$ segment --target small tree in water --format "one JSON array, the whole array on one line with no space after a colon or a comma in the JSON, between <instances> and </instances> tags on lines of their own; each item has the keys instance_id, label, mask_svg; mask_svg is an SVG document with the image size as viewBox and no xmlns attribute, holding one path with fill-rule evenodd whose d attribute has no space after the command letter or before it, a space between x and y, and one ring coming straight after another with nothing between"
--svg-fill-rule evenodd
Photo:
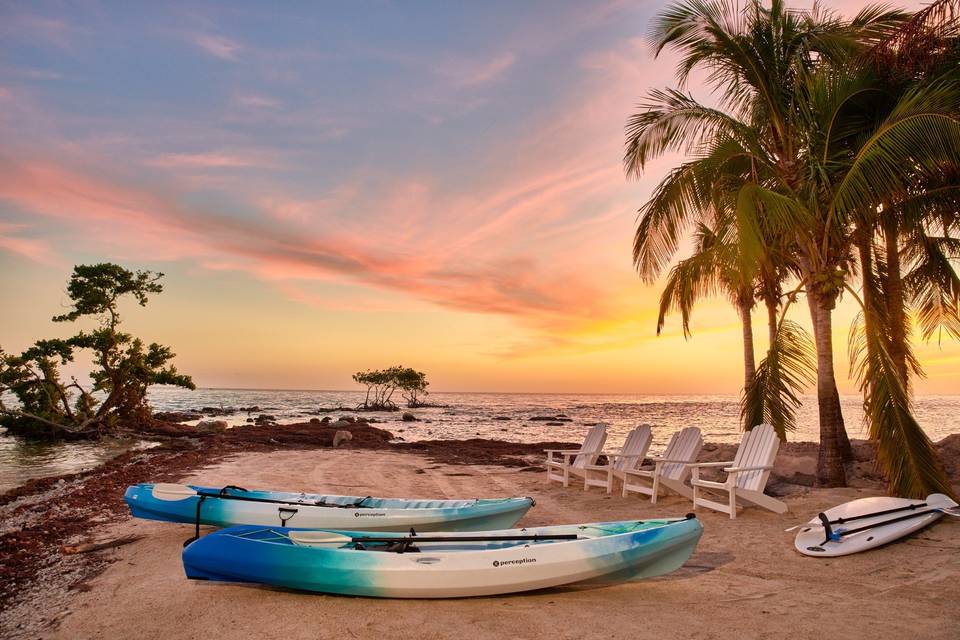
<instances>
[{"instance_id":1,"label":"small tree in water","mask_svg":"<svg viewBox=\"0 0 960 640\"><path fill-rule=\"evenodd\" d=\"M147 305L148 295L162 292L161 274L149 271L130 271L112 263L75 266L67 288L72 305L69 312L52 318L54 322L73 322L86 318L96 319L98 327L89 332L83 331L65 340L41 340L17 357L0 352L0 392L9 391L18 399L20 407L0 406L3 424L15 432L34 434L45 432L53 435L102 433L123 426L137 425L149 419L150 412L146 397L149 385L166 384L195 389L191 377L179 373L174 366L168 364L175 356L169 347L153 343L147 346L140 339L119 330L121 319L118 312L118 300L131 295L142 307ZM60 367L73 360L77 350L89 350L96 368L90 374L92 388L88 391L74 378L68 385L61 380Z\"/></svg>"},{"instance_id":2,"label":"small tree in water","mask_svg":"<svg viewBox=\"0 0 960 640\"><path fill-rule=\"evenodd\" d=\"M426 388L429 384L424 373L418 372L411 368L400 366L395 366L380 370L369 370L353 374L354 381L367 387L364 403L358 405L358 409L394 411L399 407L391 400L393 396L399 389L409 407L415 407L424 406L420 398L427 393Z\"/></svg>"},{"instance_id":3,"label":"small tree in water","mask_svg":"<svg viewBox=\"0 0 960 640\"><path fill-rule=\"evenodd\" d=\"M429 384L426 379L425 373L417 371L411 368L406 368L401 370L398 376L398 385L409 408L423 407L426 403L421 399L428 394L426 388Z\"/></svg>"}]
</instances>

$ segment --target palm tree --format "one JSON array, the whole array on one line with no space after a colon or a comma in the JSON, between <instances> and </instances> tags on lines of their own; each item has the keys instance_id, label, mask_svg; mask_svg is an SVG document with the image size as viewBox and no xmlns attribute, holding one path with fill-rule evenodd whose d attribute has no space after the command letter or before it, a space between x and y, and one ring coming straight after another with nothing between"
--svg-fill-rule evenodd
<instances>
[{"instance_id":1,"label":"palm tree","mask_svg":"<svg viewBox=\"0 0 960 640\"><path fill-rule=\"evenodd\" d=\"M832 310L854 273L857 224L905 190L904 166L928 172L946 157L954 163L960 144L960 125L948 113L960 98L956 84L945 83L909 92L892 100L886 112L864 109L877 99L875 78L849 65L852 54L879 40L904 19L903 14L869 7L849 22L815 8L810 14L789 11L777 0L768 9L753 1L740 10L721 2L687 0L668 9L658 18L653 35L658 51L669 46L681 52L680 79L682 83L694 68L707 67L711 85L726 92L723 108L706 107L678 91L654 93L645 111L632 117L628 129L626 167L629 174L639 174L648 159L669 150L696 151L696 156L673 171L656 191L637 230L645 238L637 263L651 267L666 264L692 220L698 195L730 174L730 165L750 167L737 189L738 234L746 255L760 252L765 235L784 238L791 248L791 260L806 296L814 330L821 443L816 471L819 483L830 486L844 484L843 454L846 441L833 362ZM910 411L896 370L881 366L882 391L867 403L880 438L905 440L914 454L925 447L906 426ZM921 461L909 471L936 485L940 480L936 468ZM865 334L875 343L879 335L874 328Z\"/></svg>"}]
</instances>

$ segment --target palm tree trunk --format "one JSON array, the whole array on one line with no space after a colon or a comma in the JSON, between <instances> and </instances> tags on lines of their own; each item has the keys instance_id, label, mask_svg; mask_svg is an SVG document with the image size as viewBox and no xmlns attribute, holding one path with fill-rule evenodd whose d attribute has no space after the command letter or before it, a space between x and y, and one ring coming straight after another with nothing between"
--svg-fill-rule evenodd
<instances>
[{"instance_id":1,"label":"palm tree trunk","mask_svg":"<svg viewBox=\"0 0 960 640\"><path fill-rule=\"evenodd\" d=\"M779 325L778 320L778 310L779 304L777 299L772 297L767 297L765 301L768 317L768 350L773 345L776 340Z\"/></svg>"},{"instance_id":2,"label":"palm tree trunk","mask_svg":"<svg viewBox=\"0 0 960 640\"><path fill-rule=\"evenodd\" d=\"M808 291L807 297L812 321L817 354L817 392L820 428L820 445L818 453L816 476L819 486L846 486L845 473L843 464L842 433L845 435L834 370L832 336L832 319L833 299L822 294Z\"/></svg>"},{"instance_id":3,"label":"palm tree trunk","mask_svg":"<svg viewBox=\"0 0 960 640\"><path fill-rule=\"evenodd\" d=\"M909 389L909 381L907 363L907 347L906 342L907 322L904 307L904 296L899 253L899 227L897 219L893 216L888 216L884 222L884 230L887 265L884 290L890 328L889 337L889 352L901 382L905 389Z\"/></svg>"},{"instance_id":4,"label":"palm tree trunk","mask_svg":"<svg viewBox=\"0 0 960 640\"><path fill-rule=\"evenodd\" d=\"M739 303L738 307L742 323L744 358L744 391L747 389L755 377L756 373L756 366L754 344L752 328L751 308L749 304ZM750 428L755 425L745 425L746 428Z\"/></svg>"}]
</instances>

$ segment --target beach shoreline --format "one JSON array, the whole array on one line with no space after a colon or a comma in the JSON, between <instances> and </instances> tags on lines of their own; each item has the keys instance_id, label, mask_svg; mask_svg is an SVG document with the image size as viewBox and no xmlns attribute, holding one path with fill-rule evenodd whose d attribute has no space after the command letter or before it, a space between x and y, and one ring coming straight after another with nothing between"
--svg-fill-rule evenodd
<instances>
[{"instance_id":1,"label":"beach shoreline","mask_svg":"<svg viewBox=\"0 0 960 640\"><path fill-rule=\"evenodd\" d=\"M72 602L102 590L101 582L123 558L138 564L150 542L146 537L120 548L92 553L64 554L64 547L140 535L186 536L185 528L132 520L122 499L125 486L143 481L195 481L210 485L233 484L281 489L419 497L476 497L481 490L495 495L532 495L558 504L553 507L534 509L521 524L547 524L672 515L690 512L690 503L676 496L653 506L637 498L612 497L573 486L566 489L544 482L542 448L569 447L572 443L514 443L491 440L393 442L391 433L366 425L352 426L353 439L347 447L331 448L334 429L305 423L275 427L253 427L184 438L179 426L166 426L167 434L159 447L126 453L88 472L32 481L1 496L0 567L0 626L6 637L34 637L57 632L66 621L84 615L69 607L72 613L36 619L30 602ZM857 460L849 465L850 487L843 489L813 488L816 443L787 443L782 446L768 488L791 506L786 517L753 510L734 521L746 529L773 518L785 526L809 517L811 508L820 509L848 498L883 494L883 484L873 467L871 446L855 440ZM960 485L960 438L959 434L936 443L955 487ZM703 461L730 459L735 449L729 444L706 444L700 457ZM186 584L179 567L179 548L168 551L170 577ZM712 523L718 514L703 514L704 521ZM613 510L596 512L603 504ZM951 577L960 578L960 566ZM781 530L772 525L768 534Z\"/></svg>"}]
</instances>

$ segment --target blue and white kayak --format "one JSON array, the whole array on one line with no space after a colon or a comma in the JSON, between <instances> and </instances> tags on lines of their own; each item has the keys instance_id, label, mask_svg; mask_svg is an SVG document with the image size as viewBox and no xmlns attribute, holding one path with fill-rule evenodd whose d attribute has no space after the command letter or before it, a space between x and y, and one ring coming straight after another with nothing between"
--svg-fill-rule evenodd
<instances>
[{"instance_id":1,"label":"blue and white kayak","mask_svg":"<svg viewBox=\"0 0 960 640\"><path fill-rule=\"evenodd\" d=\"M232 582L251 582L308 591L361 596L403 598L448 598L512 593L552 587L588 580L646 578L666 574L682 566L693 552L702 534L702 525L692 515L682 519L634 521L555 526L487 532L483 534L458 533L426 534L372 534L368 532L303 530L246 526L224 529L193 541L183 551L184 570L188 578Z\"/></svg>"},{"instance_id":2,"label":"blue and white kayak","mask_svg":"<svg viewBox=\"0 0 960 640\"><path fill-rule=\"evenodd\" d=\"M405 531L413 527L421 531L477 531L513 527L534 504L534 499L526 497L494 499L441 500L385 498L297 493L244 489L230 485L222 489L178 484L155 484L143 483L128 487L124 497L134 517L164 521L229 527L234 525L285 526L301 528L354 529L369 531Z\"/></svg>"}]
</instances>

